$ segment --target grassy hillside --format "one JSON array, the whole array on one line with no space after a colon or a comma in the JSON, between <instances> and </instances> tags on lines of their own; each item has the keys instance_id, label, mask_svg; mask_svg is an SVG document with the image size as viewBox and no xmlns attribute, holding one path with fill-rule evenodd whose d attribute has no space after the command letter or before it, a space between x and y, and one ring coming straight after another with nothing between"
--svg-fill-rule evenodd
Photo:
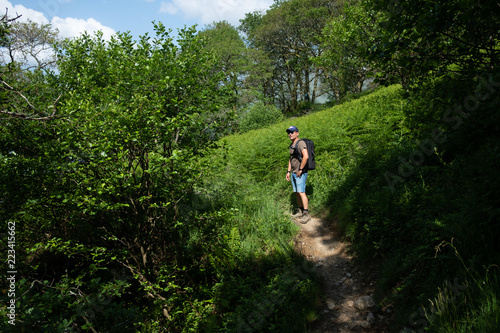
<instances>
[{"instance_id":1,"label":"grassy hillside","mask_svg":"<svg viewBox=\"0 0 500 333\"><path fill-rule=\"evenodd\" d=\"M456 328L463 324L463 332L477 326L486 331L498 323L498 315L496 267L491 265L499 262L498 235L498 180L495 175L498 164L498 140L485 132L470 146L459 149L460 139L469 128L454 129L430 112L421 112L430 95L417 100L406 100L399 86L392 86L330 109L224 139L218 153L211 157L219 160L220 164L206 180L206 187L202 190L207 201L230 212L225 232L232 245L232 254L251 277L257 274L252 265L256 258L268 264L267 269L274 273L260 279L244 297L223 298L231 317L227 323L235 323L233 318L249 318L248 302L259 302L266 289L292 290L299 305L293 302L284 308L282 303L264 302L271 307L265 318L269 325L282 331L280 318L304 318L292 331L304 331L308 321L314 320L315 279L313 274L290 274L305 265L293 253L289 242L296 230L285 214L296 203L289 184L285 179L289 142L284 129L293 124L300 128L300 137L315 140L317 169L310 172L307 189L312 212L338 222L353 245L352 250L361 262L376 262L379 268L378 299L381 308L389 307L395 308L394 329L409 326L416 330L430 327L438 331L448 326ZM296 288L284 287L282 277L289 274L295 278ZM484 109L492 109L492 104L483 103Z\"/></svg>"}]
</instances>

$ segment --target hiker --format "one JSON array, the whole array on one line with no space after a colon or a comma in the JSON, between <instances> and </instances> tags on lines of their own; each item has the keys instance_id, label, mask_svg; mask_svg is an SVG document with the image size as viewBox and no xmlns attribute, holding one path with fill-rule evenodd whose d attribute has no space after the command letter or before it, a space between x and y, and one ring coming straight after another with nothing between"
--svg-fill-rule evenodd
<instances>
[{"instance_id":1,"label":"hiker","mask_svg":"<svg viewBox=\"0 0 500 333\"><path fill-rule=\"evenodd\" d=\"M298 211L292 215L295 218L299 218L300 223L305 224L310 221L311 217L308 208L308 199L305 192L307 176L308 175L306 166L309 156L306 143L301 140L299 142L299 129L295 126L290 126L286 131L290 140L292 142L289 148L290 156L288 164L288 170L286 176L287 181L292 181L293 192L297 195L296 196L298 207Z\"/></svg>"}]
</instances>

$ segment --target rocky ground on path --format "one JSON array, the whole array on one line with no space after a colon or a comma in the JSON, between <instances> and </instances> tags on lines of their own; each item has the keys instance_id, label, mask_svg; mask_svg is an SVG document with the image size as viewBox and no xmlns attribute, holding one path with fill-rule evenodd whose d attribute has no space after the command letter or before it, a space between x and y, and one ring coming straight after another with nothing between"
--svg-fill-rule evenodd
<instances>
[{"instance_id":1,"label":"rocky ground on path","mask_svg":"<svg viewBox=\"0 0 500 333\"><path fill-rule=\"evenodd\" d=\"M366 267L357 266L348 251L349 244L341 240L340 234L336 229L334 224L320 218L314 217L306 224L301 224L297 221L295 222L301 229L295 240L295 248L300 253L310 262L314 265L314 270L319 278L321 283L323 295L321 304L320 317L310 325L308 332L313 333L343 333L352 332L375 333L390 332L387 328L390 310L378 311L373 297L375 280L372 270Z\"/></svg>"}]
</instances>

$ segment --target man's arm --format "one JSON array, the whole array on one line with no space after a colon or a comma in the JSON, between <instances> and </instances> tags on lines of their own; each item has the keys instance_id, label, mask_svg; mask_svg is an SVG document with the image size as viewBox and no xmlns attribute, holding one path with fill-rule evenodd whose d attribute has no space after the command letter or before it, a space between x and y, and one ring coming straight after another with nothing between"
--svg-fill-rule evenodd
<instances>
[{"instance_id":1,"label":"man's arm","mask_svg":"<svg viewBox=\"0 0 500 333\"><path fill-rule=\"evenodd\" d=\"M309 157L307 148L304 148L302 151L302 159L299 172L298 172L297 176L301 176L303 172L303 170L307 164L307 161Z\"/></svg>"}]
</instances>

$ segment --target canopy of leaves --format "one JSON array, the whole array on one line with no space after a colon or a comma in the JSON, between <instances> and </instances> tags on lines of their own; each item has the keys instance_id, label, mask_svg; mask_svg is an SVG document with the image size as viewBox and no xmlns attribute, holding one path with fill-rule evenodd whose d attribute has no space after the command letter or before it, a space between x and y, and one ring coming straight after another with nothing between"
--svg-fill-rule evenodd
<instances>
[{"instance_id":1,"label":"canopy of leaves","mask_svg":"<svg viewBox=\"0 0 500 333\"><path fill-rule=\"evenodd\" d=\"M24 292L19 313L26 314L25 328L36 327L50 332L73 321L83 327L87 316L80 316L77 310L80 304L100 293L110 302L120 295L104 292L105 284L92 280L95 272L105 270L98 278L113 284L124 283L123 288L134 286L136 297L124 299L130 319L136 302L151 300L168 313L166 300L186 279L169 279L169 288L162 276L186 270L177 263L197 260L185 243L191 230L200 228L200 217L191 212L189 201L193 188L209 165L201 165L197 158L203 155L218 132L218 125L211 121L211 113L221 108L232 95L221 83L222 76L213 71L215 58L203 45L193 29L184 29L176 44L162 24L158 24L155 38L143 37L135 43L129 34L117 34L109 41L103 40L101 33L93 37L86 34L65 44L59 51L59 72L37 78L39 91L25 92L22 99L13 104L23 115L32 112L31 107L43 109L46 101L36 96L52 89L62 95L53 105L54 117L36 122L11 114L4 114L0 120L2 128L0 139L0 188L1 220L17 222L17 238L23 241L23 248L19 250L19 269L27 279L18 286ZM59 305L49 301L41 308L35 295L51 295L58 292L64 294ZM122 316L110 309L104 322L109 324ZM118 279L108 272L112 269L123 273ZM12 89L8 98L21 95ZM33 306L41 309L35 314L29 311ZM201 230L210 225L205 217ZM62 318L73 318L64 325ZM191 263L193 269L203 268ZM50 313L59 314L52 319Z\"/></svg>"},{"instance_id":2,"label":"canopy of leaves","mask_svg":"<svg viewBox=\"0 0 500 333\"><path fill-rule=\"evenodd\" d=\"M333 99L339 101L345 98L349 94L353 94L361 92L368 75L371 69L369 62L364 55L364 51L372 45L375 32L374 29L374 22L370 22L370 17L359 5L359 1L350 1L336 7L336 14L328 24L326 25L320 38L323 51L321 55L314 60L319 64L324 72L324 83L328 92L332 95Z\"/></svg>"},{"instance_id":3,"label":"canopy of leaves","mask_svg":"<svg viewBox=\"0 0 500 333\"><path fill-rule=\"evenodd\" d=\"M206 48L216 55L218 59L218 66L213 70L224 72L223 84L233 91L235 95L235 100L233 104L237 105L241 97L248 88L244 83L244 79L248 74L250 60L248 57L247 49L236 28L235 28L226 21L215 22L199 33L206 41Z\"/></svg>"},{"instance_id":4,"label":"canopy of leaves","mask_svg":"<svg viewBox=\"0 0 500 333\"><path fill-rule=\"evenodd\" d=\"M54 49L56 44L63 41L58 35L58 31L53 29L49 24L38 24L29 20L26 22L14 22L10 28L8 41L4 45L6 52L2 52L2 62L5 64L16 62L21 68L32 70L42 70L55 67L55 54Z\"/></svg>"},{"instance_id":5,"label":"canopy of leaves","mask_svg":"<svg viewBox=\"0 0 500 333\"><path fill-rule=\"evenodd\" d=\"M265 14L256 12L247 15L241 24L240 28L246 35L250 45L264 52L271 60L273 68L272 80L265 85L265 96L273 99L277 105L284 110L291 111L296 110L298 99L305 99L306 94L311 97L313 103L317 95L317 82L319 75L319 71L313 64L311 60L321 54L322 50L319 41L319 37L325 24L333 12L334 1L318 0L298 1L293 0L289 1L278 1Z\"/></svg>"},{"instance_id":6,"label":"canopy of leaves","mask_svg":"<svg viewBox=\"0 0 500 333\"><path fill-rule=\"evenodd\" d=\"M406 0L376 0L363 0L366 10L373 15L383 14L378 22L382 28L374 44L369 50L370 59L377 63L384 81L395 81L391 78L402 80L403 85L415 78L424 76L431 72L438 74L454 72L473 76L478 72L489 72L494 68L498 68L500 56L499 42L500 8L498 1L492 0L482 0L478 1L468 0L437 1L425 0L414 1Z\"/></svg>"},{"instance_id":7,"label":"canopy of leaves","mask_svg":"<svg viewBox=\"0 0 500 333\"><path fill-rule=\"evenodd\" d=\"M435 247L453 238L469 266L479 270L499 258L498 224L499 97L499 1L369 0L335 1L319 0L277 0L268 12L247 14L240 27L245 40L226 22L217 23L198 34L194 29L183 29L175 42L162 24L155 24L155 36L134 41L129 33L119 33L106 42L101 34L87 35L59 44L57 71L49 72L43 62L16 55L31 54L37 59L57 40L50 26L16 25L6 16L1 18L0 35L3 57L0 100L0 219L16 226L16 248L18 327L0 323L0 331L61 332L68 330L170 332L237 330L303 331L313 287L309 275L299 270L289 245L294 225L282 214L291 188L282 179L287 154L283 124L269 125L282 119L280 110L294 110L306 96L316 97L323 79L337 100L359 90L369 70L383 83L400 82L406 89L393 86L333 109L296 120L299 129L317 143L317 170L311 176L311 207L331 213L332 220L339 220L357 255L368 260L383 258L379 291L387 304L395 304L405 326L411 313L434 295L444 278L456 277L458 266L451 251L436 258ZM228 137L211 151L212 142L228 132L228 119L235 104L270 100L272 104L254 103L240 123L242 131L268 126L265 130ZM463 302L450 302L460 321L473 328L482 316L469 310L480 297L470 293ZM268 308L257 325L253 309L262 305ZM444 312L438 314L454 328L457 321ZM15 247L1 237L2 247ZM497 324L497 316L482 321ZM9 310L0 305L2 316ZM7 291L5 278L0 288Z\"/></svg>"}]
</instances>

